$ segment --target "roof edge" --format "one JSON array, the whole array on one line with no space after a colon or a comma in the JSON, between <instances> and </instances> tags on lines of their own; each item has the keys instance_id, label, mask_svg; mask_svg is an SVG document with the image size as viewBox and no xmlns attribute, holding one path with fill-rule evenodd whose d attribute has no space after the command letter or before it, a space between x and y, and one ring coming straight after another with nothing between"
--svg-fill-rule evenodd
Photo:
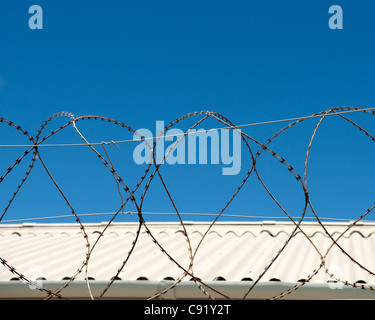
<instances>
[{"instance_id":1,"label":"roof edge","mask_svg":"<svg viewBox=\"0 0 375 320\"><path fill-rule=\"evenodd\" d=\"M332 286L332 284L320 284L306 283L291 293L284 296L282 300L318 300L341 299L375 299L375 293L370 290L351 287L353 286ZM136 299L141 300L146 299L169 287L174 282L168 281L115 281L103 297L105 299ZM35 289L31 289L27 283L20 281L0 281L0 299L42 299L46 297L46 293ZM243 298L247 291L251 287L252 282L245 283L241 282L219 282L204 282L208 287L204 288L216 299L226 299L226 297L219 294L208 288L210 287L236 300ZM185 281L177 284L158 298L167 300L210 299L194 282ZM245 299L260 300L271 299L283 292L286 292L300 283L278 282L259 282ZM82 280L72 282L62 293L63 297L71 299L91 299L86 281ZM97 299L108 284L108 281L89 281L89 286L94 298ZM41 287L50 290L55 290L63 285L65 281L42 281Z\"/></svg>"}]
</instances>

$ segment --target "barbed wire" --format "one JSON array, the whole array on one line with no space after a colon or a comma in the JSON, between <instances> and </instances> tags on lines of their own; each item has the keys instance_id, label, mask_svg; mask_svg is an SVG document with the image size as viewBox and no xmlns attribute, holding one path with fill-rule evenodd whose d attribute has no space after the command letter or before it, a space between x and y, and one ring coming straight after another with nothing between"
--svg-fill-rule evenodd
<instances>
[{"instance_id":1,"label":"barbed wire","mask_svg":"<svg viewBox=\"0 0 375 320\"><path fill-rule=\"evenodd\" d=\"M51 116L41 125L35 137L14 122L0 117L0 124L7 125L21 134L28 140L28 144L20 145L0 145L0 147L23 147L27 148L5 171L0 178L0 184L9 176L13 169L23 161L31 153L31 161L21 180L1 213L0 222L9 222L18 220L2 220L32 171L37 161L41 163L44 170L65 202L81 231L85 247L85 255L79 269L61 286L53 290L48 290L37 284L19 271L0 255L0 263L19 279L28 283L46 294L45 299L57 298L66 299L64 291L77 277L80 273L84 272L89 295L94 300L89 281L89 262L93 252L107 230L118 215L133 214L138 217L138 225L133 241L121 264L98 298L103 298L108 290L127 264L135 249L141 231L143 229L160 251L176 266L181 270L182 274L167 287L149 298L154 300L173 288L187 276L191 278L202 292L210 299L214 299L213 292L222 298L231 299L227 294L219 291L194 274L194 262L205 238L220 217L232 215L224 213L243 188L251 175L255 176L265 191L285 216L294 226L293 230L260 274L251 284L242 299L245 299L280 257L297 232L304 236L320 258L319 263L304 280L270 299L279 299L292 293L313 279L318 272L323 269L334 280L345 285L373 291L375 287L365 284L358 284L336 277L329 269L326 264L327 257L333 248L336 248L353 263L371 276L375 276L375 272L355 259L338 242L341 237L362 220L374 209L375 205L371 206L357 219L349 222L345 230L335 237L327 230L322 218L318 216L310 198L307 177L311 148L320 126L327 117L336 116L358 129L363 134L375 143L375 138L370 132L345 115L361 112L367 115L375 115L375 108L338 107L329 109L309 116L271 121L237 126L223 115L212 111L202 111L190 113L182 116L169 123L159 135L152 139L148 139L123 122L107 117L95 115L76 116L68 112L61 112ZM230 129L239 134L247 152L250 166L241 182L219 213L215 215L194 248L182 217L186 213L180 212L173 198L169 188L159 169L168 156L186 136L193 133L195 128L209 119L214 120L225 127L211 129L218 130ZM88 146L105 167L116 183L116 191L121 199L121 205L116 212L108 213L110 218L102 231L94 242L89 241L85 226L81 219L82 214L78 214L44 161L39 148L47 146ZM187 254L189 258L189 265L185 267L159 242L146 221L145 215L152 213L143 211L143 205L152 182L157 177L162 189L166 194L181 227L187 244ZM267 153L277 160L295 180L302 192L304 205L301 216L292 217L269 189L258 172L257 162L262 153ZM142 141L149 149L151 158L135 187L131 188L120 174L106 149L106 145L123 143L131 141ZM289 162L270 147L271 142L294 126L313 118L319 119L309 140L306 153L303 173L299 173ZM95 121L103 121L107 125L114 125L130 131L138 139L90 143L78 128L78 124L84 120ZM164 155L162 161L156 161L155 151L159 139L170 136L166 132L177 124L188 119L195 120L194 124L182 134L172 136L178 138ZM314 219L332 243L327 250L321 252L312 239L305 231L301 224L306 217L307 210L311 210ZM275 133L263 143L239 129L244 127L282 122L292 122ZM79 144L44 144L49 138L71 126L83 143ZM48 124L61 117L68 117L67 122L43 136ZM135 207L136 211L124 211L129 202ZM257 146L256 153L250 144ZM102 154L97 148L102 146ZM142 195L134 196L137 191Z\"/></svg>"}]
</instances>

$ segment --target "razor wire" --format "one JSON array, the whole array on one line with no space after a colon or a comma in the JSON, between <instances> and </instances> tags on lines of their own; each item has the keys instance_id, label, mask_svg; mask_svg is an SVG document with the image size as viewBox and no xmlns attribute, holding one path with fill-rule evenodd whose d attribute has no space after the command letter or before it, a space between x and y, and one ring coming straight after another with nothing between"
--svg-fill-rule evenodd
<instances>
[{"instance_id":1,"label":"razor wire","mask_svg":"<svg viewBox=\"0 0 375 320\"><path fill-rule=\"evenodd\" d=\"M307 173L311 149L317 132L325 119L329 116L339 117L356 128L375 143L375 136L346 116L353 112L361 112L367 115L375 115L375 110L350 107L336 107L305 117L285 119L291 123L276 132L263 143L243 131L222 114L212 111L202 111L186 114L169 123L159 135L151 141L123 122L115 119L98 115L88 115L76 116L68 112L61 112L53 115L43 122L35 136L13 122L0 117L0 125L7 125L27 138L29 144L21 145L27 148L6 170L0 177L0 184L11 174L12 170L31 154L31 160L27 170L0 215L0 223L39 160L44 170L65 202L81 231L85 248L85 255L79 269L61 286L53 290L48 290L38 285L27 276L17 270L17 266L12 265L0 254L0 263L19 279L45 293L45 299L57 298L68 299L63 292L80 274L84 272L89 298L95 299L90 289L89 276L89 262L93 252L107 230L117 216L124 213L124 209L129 202L135 206L138 223L134 238L117 271L100 294L99 299L103 298L109 289L128 263L136 248L140 233L143 229L159 250L176 266L181 270L181 275L167 287L148 299L156 299L170 290L188 276L208 298L215 299L212 292L226 299L233 299L196 276L194 272L194 264L195 258L208 234L249 180L250 176L254 175L268 195L294 225L293 230L257 278L253 281L242 298L247 298L275 262L282 258L282 254L297 232L304 236L320 258L320 262L307 277L289 289L268 299L280 299L297 290L312 279L322 269L334 280L348 286L374 291L375 287L365 284L351 283L334 275L326 264L327 255L335 247L354 264L372 276L375 276L375 271L362 264L347 252L339 243L340 238L369 214L375 208L375 204L369 208L359 217L348 225L340 235L334 237L327 229L324 223L317 214L309 195L309 189L307 181ZM192 130L208 119L215 120L222 128L232 130L240 135L248 154L250 167L243 179L218 214L216 214L194 248L180 211L161 172L160 167L170 152L174 150L184 137L192 133ZM103 164L116 183L116 192L120 195L121 205L116 212L111 213L111 217L95 241L90 241L86 231L85 225L43 159L41 149L42 143L70 126L84 143L75 145L88 146L96 156L99 162ZM90 143L79 129L79 123L83 121L101 121L108 125L114 125L129 131L148 147L152 158L138 182L133 188L126 183L126 178L120 175L106 148L109 144L123 143L130 140ZM158 240L147 223L143 209L143 204L154 178L158 179L173 208L188 246L189 265L185 268ZM257 170L257 161L262 153L268 153L283 166L301 188L304 199L304 205L301 217L292 217L269 189ZM270 147L271 142L291 128L311 118L319 119L308 142L303 173L299 173L289 162ZM188 119L194 120L194 124L185 132L177 138L163 158L161 162L156 161L155 150L159 139L165 136L166 132L177 124ZM312 239L301 226L308 208L312 212L317 222L331 242L327 250L321 252ZM48 124L61 117L68 117L67 122L43 136ZM255 144L257 149L252 148L249 144ZM125 190L126 198L121 194ZM134 195L138 191L140 196Z\"/></svg>"}]
</instances>

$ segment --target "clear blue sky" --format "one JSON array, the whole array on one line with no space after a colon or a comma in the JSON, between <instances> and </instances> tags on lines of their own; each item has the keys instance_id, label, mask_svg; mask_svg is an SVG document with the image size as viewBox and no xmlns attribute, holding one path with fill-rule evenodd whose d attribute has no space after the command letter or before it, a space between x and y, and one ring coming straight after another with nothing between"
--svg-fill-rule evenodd
<instances>
[{"instance_id":1,"label":"clear blue sky","mask_svg":"<svg viewBox=\"0 0 375 320\"><path fill-rule=\"evenodd\" d=\"M5 1L0 4L0 117L13 121L34 135L43 121L56 112L69 111L76 115L97 114L123 121L135 129L148 128L154 132L155 121L162 120L167 123L189 112L207 110L219 112L238 125L308 115L333 107L348 106L365 108L375 106L375 64L374 60L375 6L373 1L154 1ZM319 216L355 219L374 203L374 172L375 144L356 129L339 119L330 119L324 122L312 148L308 178L310 195ZM48 167L78 213L107 212L116 211L121 203L113 178L88 148L44 148L41 154ZM241 173L236 176L222 176L219 165L162 166L162 173L180 212L218 213L242 180L249 167L244 154ZM5 216L3 220L70 214L69 210L38 161L36 166ZM259 159L259 171L267 185L292 216L300 216L304 202L302 190L286 169L265 153ZM284 217L253 175L225 213L274 217ZM316 120L308 120L274 141L271 146L303 175L304 154ZM134 164L132 157L133 144L122 144L118 150L113 146L107 147L115 166L132 189L145 168ZM100 123L82 122L79 127L90 141L132 139L127 131ZM159 182L154 180L142 208L148 212L174 212ZM0 185L0 205L4 209L30 162L30 155ZM20 133L2 124L0 128L0 144L18 144L29 143ZM243 128L242 130L263 142L285 124ZM335 3L343 7L343 30L332 30L328 27L329 7ZM30 5L39 4L43 10L43 30L31 30L28 25ZM1 148L0 166L2 174L25 149ZM81 142L71 127L51 138L50 143ZM373 134L375 121L373 116L353 115L352 119L361 123ZM49 132L66 122L66 117L51 123L45 132ZM107 217L81 218L85 221L109 220ZM200 127L206 128L219 126L212 121ZM129 217L126 221L137 221L137 217ZM146 219L167 219L146 216ZM367 218L374 220L372 212ZM124 210L135 210L130 206Z\"/></svg>"}]
</instances>

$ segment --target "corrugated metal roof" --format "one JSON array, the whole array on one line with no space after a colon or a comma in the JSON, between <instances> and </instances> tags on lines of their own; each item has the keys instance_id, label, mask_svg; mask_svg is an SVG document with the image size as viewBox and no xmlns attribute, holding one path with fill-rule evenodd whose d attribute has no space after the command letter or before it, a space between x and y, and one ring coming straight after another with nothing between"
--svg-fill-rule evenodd
<instances>
[{"instance_id":1,"label":"corrugated metal roof","mask_svg":"<svg viewBox=\"0 0 375 320\"><path fill-rule=\"evenodd\" d=\"M295 229L295 225L291 223L269 222L231 222L216 223L205 235L210 223L200 222L186 222L185 226L193 253L200 240L205 236L193 260L192 273L203 281L223 280L232 281L257 280L285 243ZM41 277L47 280L61 280L71 277L82 264L86 257L87 249L83 234L78 224L22 224L0 226L0 257L6 260L8 264L27 277ZM333 242L319 224L305 222L300 225L304 233L298 231L260 281L279 280L283 282L296 282L302 279L306 279L320 266L321 258L317 250L324 256ZM348 230L338 241L341 248L333 246L326 258L326 265L338 278L353 283L358 281L374 284L374 275L370 273L375 271L375 224L362 222ZM112 223L104 233L91 253L88 266L88 277L97 280L109 280L114 276L128 254L136 235L138 227L138 223ZM146 279L159 282L164 279L176 279L183 275L183 271L156 245L143 226L134 249L129 259L119 276L123 280ZM180 223L147 223L150 232L169 255L181 266L187 270L190 262L189 244ZM107 224L86 224L84 229L92 246ZM348 229L349 223L324 223L332 237L336 238ZM311 278L311 283L327 283L331 277L321 268L318 273ZM0 281L7 281L15 277L7 266L0 266ZM87 277L82 271L77 277L78 280ZM187 275L182 281L189 281L191 276ZM306 236L310 238L315 247L310 243ZM355 263L352 259L356 260L362 267Z\"/></svg>"}]
</instances>

